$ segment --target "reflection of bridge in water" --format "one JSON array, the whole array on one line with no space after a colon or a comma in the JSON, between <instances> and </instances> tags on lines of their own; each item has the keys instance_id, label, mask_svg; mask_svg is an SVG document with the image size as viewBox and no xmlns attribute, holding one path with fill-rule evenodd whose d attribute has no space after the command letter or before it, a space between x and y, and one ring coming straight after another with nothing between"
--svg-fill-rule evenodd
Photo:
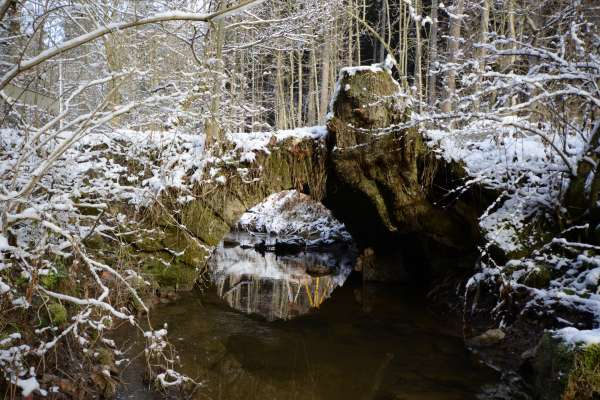
<instances>
[{"instance_id":1,"label":"reflection of bridge in water","mask_svg":"<svg viewBox=\"0 0 600 400\"><path fill-rule=\"evenodd\" d=\"M268 320L289 319L308 313L312 308L318 308L331 294L335 288L342 285L351 271L354 256L343 254L302 252L296 255L279 257L273 253L262 254L252 249L245 249L238 246L228 248L220 245L211 259L210 263L219 296L226 301L229 306L244 313L260 315ZM330 273L315 276L306 271L318 270L330 270Z\"/></svg>"},{"instance_id":2,"label":"reflection of bridge in water","mask_svg":"<svg viewBox=\"0 0 600 400\"><path fill-rule=\"evenodd\" d=\"M311 308L318 308L337 286L329 276L309 278L301 280L272 279L254 275L225 275L217 282L218 294L233 308L251 314L258 314L269 320L282 319L290 319L308 313Z\"/></svg>"}]
</instances>

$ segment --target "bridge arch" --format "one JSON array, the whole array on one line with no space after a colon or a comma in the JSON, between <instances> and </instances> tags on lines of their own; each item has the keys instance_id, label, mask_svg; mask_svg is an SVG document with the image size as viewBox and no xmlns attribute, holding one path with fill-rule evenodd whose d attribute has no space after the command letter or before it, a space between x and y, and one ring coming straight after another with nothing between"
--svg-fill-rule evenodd
<instances>
[{"instance_id":1,"label":"bridge arch","mask_svg":"<svg viewBox=\"0 0 600 400\"><path fill-rule=\"evenodd\" d=\"M197 269L205 264L215 246L220 242L246 211L272 194L286 190L294 189L309 195L329 208L337 219L344 223L359 245L387 242L392 248L404 243L413 249L422 248L422 256L444 255L442 268L448 268L448 258L476 255L476 244L479 240L478 217L489 204L487 199L470 192L443 208L436 205L464 174L462 167L439 160L425 144L417 127L403 128L403 124L410 116L409 108L399 86L387 71L375 67L341 70L327 127L306 128L295 131L261 135L260 147L252 143L252 134L245 134L225 145L225 157L215 158L203 171L219 171L193 187L193 201L179 203L179 193L164 193L152 224L161 226L162 246L180 258L182 267ZM159 274L167 269L158 265ZM176 276L177 285L182 280Z\"/></svg>"},{"instance_id":2,"label":"bridge arch","mask_svg":"<svg viewBox=\"0 0 600 400\"><path fill-rule=\"evenodd\" d=\"M217 157L205 167L205 171L219 171L212 176L193 186L191 199L182 203L180 194L176 189L162 193L160 200L146 210L142 225L153 229L129 239L138 254L144 255L138 260L143 272L153 275L161 287L190 288L207 262L213 250L237 223L245 212L273 194L293 189L310 196L317 201L322 201L326 192L327 166L327 152L324 135L303 137L291 135L280 140L274 135L265 147L253 152L252 157L245 157L245 150L233 142L228 144L227 157ZM311 129L324 131L323 126Z\"/></svg>"}]
</instances>

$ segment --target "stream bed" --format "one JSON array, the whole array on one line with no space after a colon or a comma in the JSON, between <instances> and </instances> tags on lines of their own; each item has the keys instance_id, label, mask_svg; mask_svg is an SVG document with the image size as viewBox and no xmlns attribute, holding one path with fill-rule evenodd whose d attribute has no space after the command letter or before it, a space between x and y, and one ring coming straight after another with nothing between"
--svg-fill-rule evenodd
<instances>
[{"instance_id":1,"label":"stream bed","mask_svg":"<svg viewBox=\"0 0 600 400\"><path fill-rule=\"evenodd\" d=\"M181 371L204 384L193 398L218 400L257 399L341 399L454 400L515 398L496 371L484 365L466 349L456 323L431 311L422 293L400 285L393 286L365 284L353 274L348 280L352 265L348 250L328 254L305 252L296 255L276 256L272 253L261 253L234 241L221 246L211 262L213 281L210 287L184 294L172 303L157 306L152 313L156 325L167 323L170 337L182 359ZM124 372L124 385L119 395L121 399L160 399L142 383L143 363L134 361ZM331 268L329 275L323 273L322 266ZM316 268L318 275L305 273Z\"/></svg>"}]
</instances>

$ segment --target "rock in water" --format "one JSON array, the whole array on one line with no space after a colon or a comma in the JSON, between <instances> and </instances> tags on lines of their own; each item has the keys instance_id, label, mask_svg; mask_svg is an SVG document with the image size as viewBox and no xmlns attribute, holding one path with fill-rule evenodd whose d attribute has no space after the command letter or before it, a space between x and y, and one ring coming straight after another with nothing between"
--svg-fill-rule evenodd
<instances>
[{"instance_id":1,"label":"rock in water","mask_svg":"<svg viewBox=\"0 0 600 400\"><path fill-rule=\"evenodd\" d=\"M236 227L238 230L256 232L271 235L278 239L273 245L273 250L284 253L296 248L315 247L330 245L334 243L350 243L352 239L345 226L334 218L330 210L312 198L295 190L285 190L267 197L264 201L255 206L242 215Z\"/></svg>"},{"instance_id":2,"label":"rock in water","mask_svg":"<svg viewBox=\"0 0 600 400\"><path fill-rule=\"evenodd\" d=\"M496 344L502 341L507 335L500 329L490 329L480 335L470 339L466 341L469 345L477 347L491 346Z\"/></svg>"}]
</instances>

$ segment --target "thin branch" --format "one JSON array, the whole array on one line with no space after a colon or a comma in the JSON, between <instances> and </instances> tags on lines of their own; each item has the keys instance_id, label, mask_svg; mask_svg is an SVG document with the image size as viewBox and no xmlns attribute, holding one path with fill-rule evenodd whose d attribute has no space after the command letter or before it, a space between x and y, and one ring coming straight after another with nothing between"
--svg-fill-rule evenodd
<instances>
[{"instance_id":1,"label":"thin branch","mask_svg":"<svg viewBox=\"0 0 600 400\"><path fill-rule=\"evenodd\" d=\"M155 15L144 19L120 23L112 23L85 34L64 42L60 45L44 51L38 55L27 60L22 61L9 70L0 80L0 90L4 89L9 82L21 73L30 69L58 55L104 36L110 33L150 24L171 21L181 21L208 22L226 17L264 1L265 0L245 0L234 6L223 10L208 14L201 14L176 11L161 13Z\"/></svg>"}]
</instances>

